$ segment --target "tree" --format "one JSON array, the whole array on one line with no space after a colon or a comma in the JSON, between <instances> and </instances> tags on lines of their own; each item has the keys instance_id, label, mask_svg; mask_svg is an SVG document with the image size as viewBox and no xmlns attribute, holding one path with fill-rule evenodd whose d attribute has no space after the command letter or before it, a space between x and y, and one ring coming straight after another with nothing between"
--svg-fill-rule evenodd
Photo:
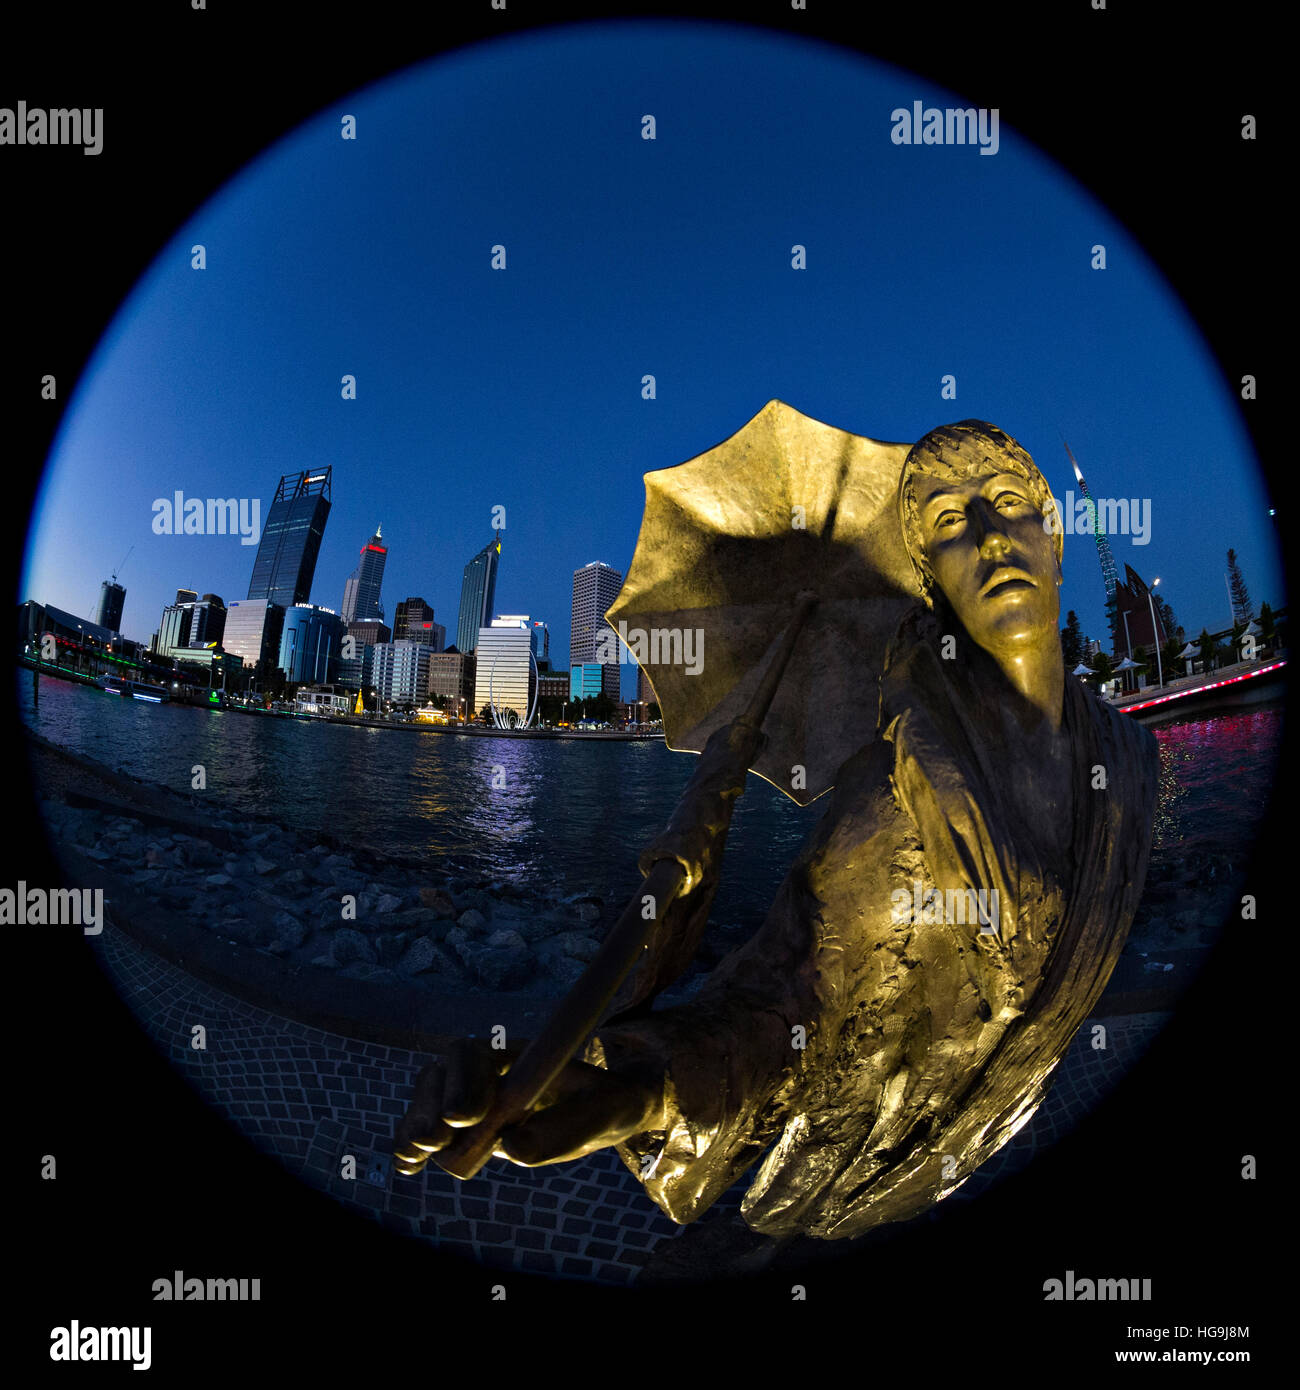
<instances>
[{"instance_id":1,"label":"tree","mask_svg":"<svg viewBox=\"0 0 1300 1390\"><path fill-rule=\"evenodd\" d=\"M1166 681L1170 679L1172 674L1176 673L1180 653L1184 645L1183 641L1179 638L1170 636L1161 649L1161 660Z\"/></svg>"},{"instance_id":2,"label":"tree","mask_svg":"<svg viewBox=\"0 0 1300 1390\"><path fill-rule=\"evenodd\" d=\"M1216 648L1215 639L1209 635L1207 629L1203 628L1197 640L1199 651L1199 656L1203 664L1203 671L1208 674L1213 668L1213 664Z\"/></svg>"},{"instance_id":3,"label":"tree","mask_svg":"<svg viewBox=\"0 0 1300 1390\"><path fill-rule=\"evenodd\" d=\"M1243 627L1251 621L1253 614L1251 602L1247 587L1236 557L1236 551L1230 548L1227 552L1228 573L1234 620L1241 623Z\"/></svg>"},{"instance_id":4,"label":"tree","mask_svg":"<svg viewBox=\"0 0 1300 1390\"><path fill-rule=\"evenodd\" d=\"M1103 649L1093 656L1093 668L1099 687L1107 683L1113 678L1114 672L1111 658Z\"/></svg>"},{"instance_id":5,"label":"tree","mask_svg":"<svg viewBox=\"0 0 1300 1390\"><path fill-rule=\"evenodd\" d=\"M1062 651L1066 667L1072 672L1083 661L1084 641L1079 620L1075 611L1069 610L1066 625L1061 629Z\"/></svg>"},{"instance_id":6,"label":"tree","mask_svg":"<svg viewBox=\"0 0 1300 1390\"><path fill-rule=\"evenodd\" d=\"M1272 643L1276 635L1276 625L1275 618L1270 605L1265 601L1260 607L1258 618L1262 638L1267 643Z\"/></svg>"},{"instance_id":7,"label":"tree","mask_svg":"<svg viewBox=\"0 0 1300 1390\"><path fill-rule=\"evenodd\" d=\"M1176 617L1170 605L1159 593L1154 593L1153 598L1157 616L1167 638L1171 641L1177 638L1181 647L1185 640L1183 629L1178 625Z\"/></svg>"}]
</instances>

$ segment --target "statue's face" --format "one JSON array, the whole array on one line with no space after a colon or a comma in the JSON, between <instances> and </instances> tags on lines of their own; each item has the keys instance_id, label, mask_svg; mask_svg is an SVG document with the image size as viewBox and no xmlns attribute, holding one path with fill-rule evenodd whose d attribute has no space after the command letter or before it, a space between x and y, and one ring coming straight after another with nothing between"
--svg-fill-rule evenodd
<instances>
[{"instance_id":1,"label":"statue's face","mask_svg":"<svg viewBox=\"0 0 1300 1390\"><path fill-rule=\"evenodd\" d=\"M1060 571L1053 536L1045 527L1026 480L1014 473L985 474L956 482L918 472L913 483L925 553L937 585L974 641L998 657L1037 643L1058 627Z\"/></svg>"}]
</instances>

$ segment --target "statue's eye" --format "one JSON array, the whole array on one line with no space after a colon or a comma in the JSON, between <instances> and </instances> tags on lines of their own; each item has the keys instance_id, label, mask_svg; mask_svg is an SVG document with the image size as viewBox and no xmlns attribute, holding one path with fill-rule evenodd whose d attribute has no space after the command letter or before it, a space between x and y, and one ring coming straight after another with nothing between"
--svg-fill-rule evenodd
<instances>
[{"instance_id":1,"label":"statue's eye","mask_svg":"<svg viewBox=\"0 0 1300 1390\"><path fill-rule=\"evenodd\" d=\"M950 530L961 522L962 518L960 513L954 510L946 510L935 519L934 526L936 531Z\"/></svg>"},{"instance_id":2,"label":"statue's eye","mask_svg":"<svg viewBox=\"0 0 1300 1390\"><path fill-rule=\"evenodd\" d=\"M1026 499L1013 491L1002 491L995 500L995 505L1000 508L1004 508L1028 505Z\"/></svg>"}]
</instances>

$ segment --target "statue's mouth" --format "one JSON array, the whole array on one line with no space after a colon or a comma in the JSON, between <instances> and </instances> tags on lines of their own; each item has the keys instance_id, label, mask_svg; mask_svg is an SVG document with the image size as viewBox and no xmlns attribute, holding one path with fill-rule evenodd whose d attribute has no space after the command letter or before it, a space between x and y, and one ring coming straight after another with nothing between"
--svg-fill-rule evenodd
<instances>
[{"instance_id":1,"label":"statue's mouth","mask_svg":"<svg viewBox=\"0 0 1300 1390\"><path fill-rule=\"evenodd\" d=\"M1008 567L1002 567L994 571L981 591L981 596L986 598L1020 589L1036 587L1032 579L1021 570Z\"/></svg>"}]
</instances>

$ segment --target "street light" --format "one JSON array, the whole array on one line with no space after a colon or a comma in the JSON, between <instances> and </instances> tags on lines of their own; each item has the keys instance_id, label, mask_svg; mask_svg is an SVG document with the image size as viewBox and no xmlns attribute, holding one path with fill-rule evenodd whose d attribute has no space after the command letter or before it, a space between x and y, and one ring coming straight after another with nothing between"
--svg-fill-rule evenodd
<instances>
[{"instance_id":1,"label":"street light","mask_svg":"<svg viewBox=\"0 0 1300 1390\"><path fill-rule=\"evenodd\" d=\"M1153 589L1161 582L1157 576L1148 591L1148 598L1152 621L1153 642L1156 648L1158 668L1158 683L1162 688L1163 682L1162 663L1158 638L1157 626L1153 600Z\"/></svg>"}]
</instances>

